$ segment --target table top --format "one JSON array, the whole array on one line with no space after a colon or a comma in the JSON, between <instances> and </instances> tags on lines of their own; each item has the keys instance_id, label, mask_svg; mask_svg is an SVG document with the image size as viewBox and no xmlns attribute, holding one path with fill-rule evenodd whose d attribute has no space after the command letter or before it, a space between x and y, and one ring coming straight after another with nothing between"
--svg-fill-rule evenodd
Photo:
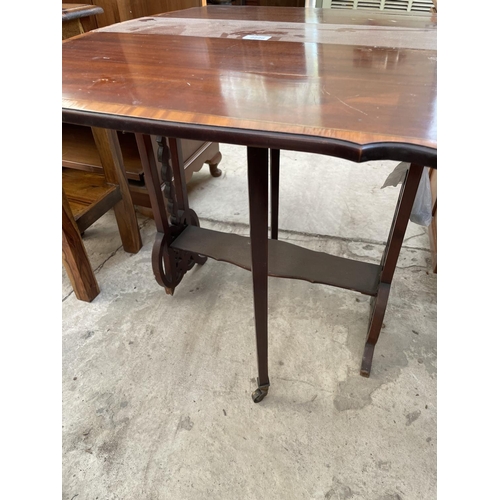
<instances>
[{"instance_id":1,"label":"table top","mask_svg":"<svg viewBox=\"0 0 500 500\"><path fill-rule=\"evenodd\" d=\"M221 6L208 6L169 13L123 22L63 42L63 119L70 122L216 141L320 152L359 161L382 158L420 162L435 167L437 152L437 105L436 15L427 14L414 16L351 10Z\"/></svg>"},{"instance_id":2,"label":"table top","mask_svg":"<svg viewBox=\"0 0 500 500\"><path fill-rule=\"evenodd\" d=\"M100 14L104 12L102 8L98 6L86 4L80 4L62 3L62 22L89 16Z\"/></svg>"}]
</instances>

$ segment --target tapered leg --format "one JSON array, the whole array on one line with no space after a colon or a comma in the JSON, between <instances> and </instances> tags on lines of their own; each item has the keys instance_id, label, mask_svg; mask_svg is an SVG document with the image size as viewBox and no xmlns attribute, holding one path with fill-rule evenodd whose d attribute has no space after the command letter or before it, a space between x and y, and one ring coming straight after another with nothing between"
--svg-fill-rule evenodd
<instances>
[{"instance_id":1,"label":"tapered leg","mask_svg":"<svg viewBox=\"0 0 500 500\"><path fill-rule=\"evenodd\" d=\"M271 238L277 240L278 238L278 224L279 202L279 188L280 166L280 150L271 149Z\"/></svg>"},{"instance_id":2,"label":"tapered leg","mask_svg":"<svg viewBox=\"0 0 500 500\"><path fill-rule=\"evenodd\" d=\"M422 173L423 167L416 165L411 165L402 187L390 231L388 240L382 260L382 270L378 292L373 301L370 323L366 340L360 374L365 377L369 377L371 369L372 360L375 346L378 340L386 309L391 285L399 255Z\"/></svg>"},{"instance_id":3,"label":"tapered leg","mask_svg":"<svg viewBox=\"0 0 500 500\"><path fill-rule=\"evenodd\" d=\"M248 165L248 182L250 217L251 256L254 302L258 372L258 388L252 395L254 402L260 402L267 394L269 386L268 367L268 181L268 149L248 147L247 151Z\"/></svg>"},{"instance_id":4,"label":"tapered leg","mask_svg":"<svg viewBox=\"0 0 500 500\"><path fill-rule=\"evenodd\" d=\"M390 290L390 285L385 283L380 283L377 295L373 300L369 327L362 360L361 371L361 375L368 378L370 374L374 350L376 344L381 330L386 309Z\"/></svg>"}]
</instances>

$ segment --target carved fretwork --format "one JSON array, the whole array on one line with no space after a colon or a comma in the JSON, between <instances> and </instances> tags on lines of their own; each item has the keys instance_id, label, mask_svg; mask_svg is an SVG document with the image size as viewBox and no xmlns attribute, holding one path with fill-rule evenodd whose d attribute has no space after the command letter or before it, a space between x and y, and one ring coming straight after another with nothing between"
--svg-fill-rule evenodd
<instances>
[{"instance_id":1,"label":"carved fretwork","mask_svg":"<svg viewBox=\"0 0 500 500\"><path fill-rule=\"evenodd\" d=\"M196 263L202 265L206 262L207 257L171 248L168 247L167 240L165 234L158 232L153 246L152 259L153 269L156 279L159 284L167 289L167 293L173 295L175 287L180 283L185 273L193 267Z\"/></svg>"},{"instance_id":2,"label":"carved fretwork","mask_svg":"<svg viewBox=\"0 0 500 500\"><path fill-rule=\"evenodd\" d=\"M173 173L171 163L170 151L166 141L166 138L161 136L157 136L156 141L158 145L158 160L161 165L161 176L164 183L165 184L164 195L166 199L167 210L169 215L169 221L171 225L175 225L179 224L179 214L175 191L172 181L173 177Z\"/></svg>"},{"instance_id":3,"label":"carved fretwork","mask_svg":"<svg viewBox=\"0 0 500 500\"><path fill-rule=\"evenodd\" d=\"M172 249L168 248L167 241L165 234L158 232L153 247L152 259L153 269L157 282L164 287L170 290L170 294L173 294L174 289L181 280L184 273L183 266L179 266L180 255Z\"/></svg>"},{"instance_id":4,"label":"carved fretwork","mask_svg":"<svg viewBox=\"0 0 500 500\"><path fill-rule=\"evenodd\" d=\"M158 232L153 246L152 259L153 269L157 282L165 288L168 294L172 295L176 287L181 281L185 273L197 263L204 264L207 257L171 248L172 241L189 225L199 226L199 221L195 212L184 207L179 210L179 201L176 194L176 183L183 183L185 178L177 173L175 177L172 163L171 152L165 137L157 136L156 141L158 145L157 160L161 165L161 178L165 185L163 190L168 217L168 232ZM180 201L187 206L187 201Z\"/></svg>"}]
</instances>

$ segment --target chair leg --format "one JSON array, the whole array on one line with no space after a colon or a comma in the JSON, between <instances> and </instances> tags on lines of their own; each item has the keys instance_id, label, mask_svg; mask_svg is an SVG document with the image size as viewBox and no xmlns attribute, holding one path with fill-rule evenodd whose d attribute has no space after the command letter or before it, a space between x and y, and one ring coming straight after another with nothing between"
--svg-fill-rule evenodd
<instances>
[{"instance_id":1,"label":"chair leg","mask_svg":"<svg viewBox=\"0 0 500 500\"><path fill-rule=\"evenodd\" d=\"M62 253L63 263L77 298L82 301L91 302L100 292L98 284L88 258L86 250L81 237L80 232L76 224L64 191L62 194Z\"/></svg>"},{"instance_id":2,"label":"chair leg","mask_svg":"<svg viewBox=\"0 0 500 500\"><path fill-rule=\"evenodd\" d=\"M116 131L112 130L92 127L92 131L102 164L106 181L111 184L119 185L122 199L113 207L115 214L124 250L130 253L138 253L142 246L142 241L136 215L129 188L128 181L126 177L120 145Z\"/></svg>"}]
</instances>

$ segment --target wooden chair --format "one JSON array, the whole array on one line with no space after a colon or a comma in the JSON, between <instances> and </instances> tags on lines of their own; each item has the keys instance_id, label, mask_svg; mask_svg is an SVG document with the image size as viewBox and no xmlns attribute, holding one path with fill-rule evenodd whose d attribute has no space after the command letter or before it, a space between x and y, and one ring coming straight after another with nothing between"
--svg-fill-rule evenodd
<instances>
[{"instance_id":1,"label":"wooden chair","mask_svg":"<svg viewBox=\"0 0 500 500\"><path fill-rule=\"evenodd\" d=\"M116 131L94 128L92 130L101 159L104 175L97 173L63 168L62 222L63 244L63 263L76 295L79 300L90 302L99 294L99 288L88 258L81 236L86 229L113 207L124 250L131 253L136 253L143 247L135 211L124 169Z\"/></svg>"}]
</instances>

